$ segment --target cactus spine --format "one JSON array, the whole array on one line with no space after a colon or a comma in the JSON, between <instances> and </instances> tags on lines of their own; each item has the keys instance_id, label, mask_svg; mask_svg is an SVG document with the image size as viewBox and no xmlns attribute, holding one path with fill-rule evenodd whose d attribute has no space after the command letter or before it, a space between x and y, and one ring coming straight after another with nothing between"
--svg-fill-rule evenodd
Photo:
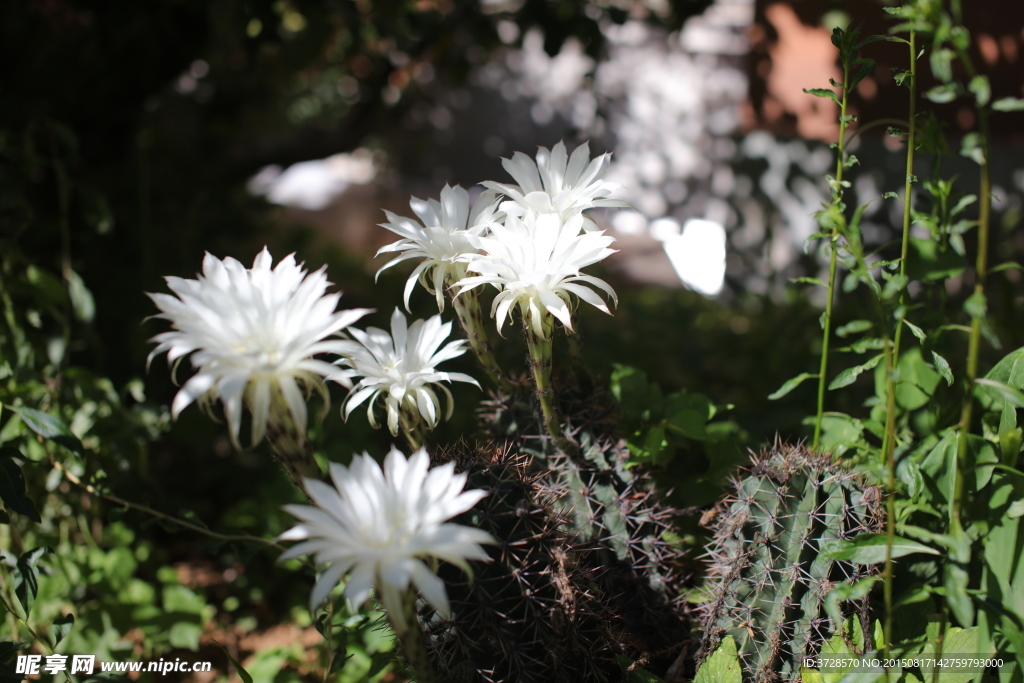
<instances>
[{"instance_id":1,"label":"cactus spine","mask_svg":"<svg viewBox=\"0 0 1024 683\"><path fill-rule=\"evenodd\" d=\"M642 468L627 468L628 450L614 436L614 415L610 398L599 393L574 391L563 383L559 388L559 411L567 420L558 427L579 446L575 453L567 453L548 437L544 415L534 399L524 396L502 397L484 406L484 426L489 438L529 458L537 486L561 518L560 529L573 544L588 551L579 555L579 563L590 568L596 590L604 597L604 609L614 618L621 642L617 653L640 662L652 673L664 672L683 648L689 632L689 622L680 596L685 578L683 552L667 540L673 521L681 513L658 500L649 474Z\"/></svg>"},{"instance_id":2,"label":"cactus spine","mask_svg":"<svg viewBox=\"0 0 1024 683\"><path fill-rule=\"evenodd\" d=\"M870 572L847 563L828 559L818 553L823 544L834 539L845 539L862 532L881 530L880 492L827 455L816 454L803 447L776 443L772 450L754 457L746 476L733 480L733 491L714 508L713 537L708 553L711 563L709 577L714 585L713 600L703 608L704 632L698 657L698 665L711 654L725 635L734 636L746 680L761 683L799 680L800 658L815 652L834 630L823 606L835 583L856 581Z\"/></svg>"},{"instance_id":3,"label":"cactus spine","mask_svg":"<svg viewBox=\"0 0 1024 683\"><path fill-rule=\"evenodd\" d=\"M473 563L475 576L469 579L451 565L442 565L439 575L446 583L453 613L447 620L433 613L422 613L432 661L442 680L452 683L484 682L489 683L610 682L622 679L615 656L620 650L614 626L585 557L591 551L565 532L566 521L529 468L529 457L494 446L476 453L466 452L453 456L459 468L468 470L470 487L488 489L491 493L477 507L454 521L474 525L493 534L501 543L491 550L491 563Z\"/></svg>"}]
</instances>

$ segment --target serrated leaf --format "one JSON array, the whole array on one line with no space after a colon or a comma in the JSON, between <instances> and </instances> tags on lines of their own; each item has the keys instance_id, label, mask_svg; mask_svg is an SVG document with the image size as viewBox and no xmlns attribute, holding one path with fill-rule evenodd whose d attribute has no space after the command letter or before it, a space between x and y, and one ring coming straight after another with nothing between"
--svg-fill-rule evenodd
<instances>
[{"instance_id":1,"label":"serrated leaf","mask_svg":"<svg viewBox=\"0 0 1024 683\"><path fill-rule=\"evenodd\" d=\"M947 382L947 386L952 386L954 379L950 366L947 360L936 352L932 351L933 360L936 368L939 373Z\"/></svg>"},{"instance_id":2,"label":"serrated leaf","mask_svg":"<svg viewBox=\"0 0 1024 683\"><path fill-rule=\"evenodd\" d=\"M895 192L890 191L883 194L883 198L890 199L899 199L899 195Z\"/></svg>"},{"instance_id":3,"label":"serrated leaf","mask_svg":"<svg viewBox=\"0 0 1024 683\"><path fill-rule=\"evenodd\" d=\"M806 88L802 91L817 97L830 99L837 104L840 104L840 101L834 90L827 88L814 88L808 89Z\"/></svg>"},{"instance_id":4,"label":"serrated leaf","mask_svg":"<svg viewBox=\"0 0 1024 683\"><path fill-rule=\"evenodd\" d=\"M867 320L854 320L839 327L836 331L837 336L844 337L860 332L868 330L872 328L872 323Z\"/></svg>"},{"instance_id":5,"label":"serrated leaf","mask_svg":"<svg viewBox=\"0 0 1024 683\"><path fill-rule=\"evenodd\" d=\"M20 457L21 453L11 447L4 447L0 452L0 496L6 508L25 516L37 523L41 522L41 518L32 501L27 497L25 479L20 467L10 456L15 454Z\"/></svg>"},{"instance_id":6,"label":"serrated leaf","mask_svg":"<svg viewBox=\"0 0 1024 683\"><path fill-rule=\"evenodd\" d=\"M863 364L846 369L839 373L831 382L828 387L829 391L847 386L853 383L859 375L866 371L874 368L883 358L885 354L879 354Z\"/></svg>"},{"instance_id":7,"label":"serrated leaf","mask_svg":"<svg viewBox=\"0 0 1024 683\"><path fill-rule=\"evenodd\" d=\"M801 373L801 374L786 381L780 388L770 395L768 397L769 400L776 400L786 395L795 389L800 384L807 379L818 378L819 375L815 373Z\"/></svg>"},{"instance_id":8,"label":"serrated leaf","mask_svg":"<svg viewBox=\"0 0 1024 683\"><path fill-rule=\"evenodd\" d=\"M42 555L55 552L48 545L28 551L18 558L14 572L15 593L25 612L26 616L30 614L38 589L38 563Z\"/></svg>"},{"instance_id":9,"label":"serrated leaf","mask_svg":"<svg viewBox=\"0 0 1024 683\"><path fill-rule=\"evenodd\" d=\"M735 642L732 636L726 636L718 647L704 663L697 672L694 683L743 683L741 668Z\"/></svg>"},{"instance_id":10,"label":"serrated leaf","mask_svg":"<svg viewBox=\"0 0 1024 683\"><path fill-rule=\"evenodd\" d=\"M892 137L904 137L907 133L903 130L899 128L891 126L888 126L886 130L887 134Z\"/></svg>"},{"instance_id":11,"label":"serrated leaf","mask_svg":"<svg viewBox=\"0 0 1024 683\"><path fill-rule=\"evenodd\" d=\"M885 561L887 549L887 538L885 533L862 533L849 540L837 540L826 543L822 549L822 554L831 559L847 561L863 565L877 564ZM916 541L896 536L893 541L891 557L896 558L915 553L922 553L936 555L941 555L939 551Z\"/></svg>"},{"instance_id":12,"label":"serrated leaf","mask_svg":"<svg viewBox=\"0 0 1024 683\"><path fill-rule=\"evenodd\" d=\"M40 436L67 448L78 454L82 453L82 445L77 436L73 434L64 422L54 416L42 411L22 406L7 406L20 417L27 427Z\"/></svg>"},{"instance_id":13,"label":"serrated leaf","mask_svg":"<svg viewBox=\"0 0 1024 683\"><path fill-rule=\"evenodd\" d=\"M923 330L919 327L909 322L905 317L902 321L911 331L917 339L923 343L926 339L926 335Z\"/></svg>"},{"instance_id":14,"label":"serrated leaf","mask_svg":"<svg viewBox=\"0 0 1024 683\"><path fill-rule=\"evenodd\" d=\"M824 282L820 278L812 277L798 277L796 278L792 278L788 281L791 283L798 284L809 284L821 286L826 286Z\"/></svg>"}]
</instances>

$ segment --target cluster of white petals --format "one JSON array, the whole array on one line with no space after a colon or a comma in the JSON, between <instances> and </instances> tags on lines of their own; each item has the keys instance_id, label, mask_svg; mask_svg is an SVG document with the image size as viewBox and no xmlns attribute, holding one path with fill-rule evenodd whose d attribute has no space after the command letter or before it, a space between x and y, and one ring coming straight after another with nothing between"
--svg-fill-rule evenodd
<instances>
[{"instance_id":1,"label":"cluster of white petals","mask_svg":"<svg viewBox=\"0 0 1024 683\"><path fill-rule=\"evenodd\" d=\"M284 507L301 522L280 537L284 540L302 540L283 555L282 560L313 554L316 564L330 564L316 583L310 598L311 611L324 601L342 578L348 573L345 595L356 607L366 601L373 586L390 614L402 614L401 595L412 583L429 603L446 615L450 608L444 583L426 563L435 558L448 561L469 572L468 560L487 560L487 555L480 545L497 542L489 534L478 529L446 522L452 517L469 510L487 494L480 490L463 491L467 475L454 473L454 462L430 470L428 453L420 448L408 460L394 448L386 457L383 469L368 455L356 456L349 468L333 462L329 467L333 486L317 480L307 480L308 491L316 506L292 505Z\"/></svg>"},{"instance_id":2,"label":"cluster of white petals","mask_svg":"<svg viewBox=\"0 0 1024 683\"><path fill-rule=\"evenodd\" d=\"M386 407L388 428L394 436L398 433L402 411L406 410L413 414L418 413L431 429L437 425L442 407L434 386L438 387L447 397L446 419L451 415L453 407L451 393L441 382L461 381L480 386L472 377L463 373L437 371L438 364L466 353L465 340L455 340L440 348L451 332L452 323L442 323L440 314L408 325L405 315L396 307L391 319L391 333L373 326L364 331L353 328L347 331L360 344L337 363L345 367L336 377L346 379L360 378L347 398L343 410L346 421L353 409L366 402L369 421L375 427L379 427L373 412L378 398L382 398Z\"/></svg>"},{"instance_id":3,"label":"cluster of white petals","mask_svg":"<svg viewBox=\"0 0 1024 683\"><path fill-rule=\"evenodd\" d=\"M544 214L554 213L565 221L589 209L605 207L629 207L628 202L607 198L620 184L602 179L609 167L611 155L606 153L590 161L589 143L582 143L569 157L564 142L559 141L551 150L540 146L535 160L520 152L516 152L511 159L502 159L503 167L519 185L485 181L484 186L508 196L511 200L502 203L499 208L505 213L522 217L529 212ZM597 230L592 220L584 216L584 230Z\"/></svg>"},{"instance_id":4,"label":"cluster of white petals","mask_svg":"<svg viewBox=\"0 0 1024 683\"><path fill-rule=\"evenodd\" d=\"M489 236L472 238L480 253L466 257L468 271L477 274L468 276L459 282L459 294L480 285L491 284L499 290L492 305L491 315L496 318L499 334L507 317L517 304L524 319L534 331L543 336L542 320L545 313L551 314L571 331L570 295L574 295L606 313L610 312L603 300L587 284L604 291L617 304L617 298L612 288L601 279L580 273L582 268L602 260L615 251L608 247L614 240L600 231L581 232L583 217L578 214L564 221L556 214L542 214L527 212L522 218L509 214L504 223L493 225Z\"/></svg>"},{"instance_id":5,"label":"cluster of white petals","mask_svg":"<svg viewBox=\"0 0 1024 683\"><path fill-rule=\"evenodd\" d=\"M176 296L159 293L149 295L162 313L153 317L167 319L174 329L157 335L151 340L158 343L148 360L165 351L171 364L190 354L196 372L181 388L172 402L172 416L177 417L185 407L198 400L206 404L218 398L223 402L232 440L237 446L244 403L252 413L252 443L260 442L265 433L269 413L278 391L299 431L304 431L307 420L305 389L314 388L327 395L323 378L338 372L336 366L314 357L320 354L344 354L356 346L353 342L332 337L369 312L369 308L335 311L341 294L324 294L330 285L323 269L308 274L291 254L272 268L272 258L265 247L249 269L231 257L221 260L207 253L203 262L203 272L194 280L167 276L167 285Z\"/></svg>"},{"instance_id":6,"label":"cluster of white petals","mask_svg":"<svg viewBox=\"0 0 1024 683\"><path fill-rule=\"evenodd\" d=\"M496 215L496 194L489 192L483 193L471 208L467 191L459 186L451 187L447 186L442 190L440 200L411 198L410 205L421 222L385 211L388 221L380 225L403 238L380 249L377 254L400 252L399 256L382 267L377 274L405 260L416 258L423 258L406 281L404 296L407 311L411 292L418 279L430 293L435 295L439 311L444 310L444 289L446 280L454 281L461 278L465 271L459 258L474 250L468 237L482 234Z\"/></svg>"}]
</instances>

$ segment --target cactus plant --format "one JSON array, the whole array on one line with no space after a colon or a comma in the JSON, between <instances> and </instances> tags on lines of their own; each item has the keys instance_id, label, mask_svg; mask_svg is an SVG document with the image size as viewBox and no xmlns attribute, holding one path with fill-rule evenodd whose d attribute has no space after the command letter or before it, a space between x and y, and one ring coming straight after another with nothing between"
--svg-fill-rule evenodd
<instances>
[{"instance_id":1,"label":"cactus plant","mask_svg":"<svg viewBox=\"0 0 1024 683\"><path fill-rule=\"evenodd\" d=\"M441 459L455 459L459 468L468 471L470 486L486 487L491 493L475 509L455 519L489 531L500 543L490 550L491 563L473 563L475 577L467 580L454 566L442 565L439 574L447 586L452 612L447 619L426 609L421 612L431 659L442 680L454 683L543 682L553 681L608 682L622 679L615 655L622 652L616 621L606 608L587 556L593 551L566 532L567 520L530 470L530 457L495 444L482 448L457 448Z\"/></svg>"},{"instance_id":2,"label":"cactus plant","mask_svg":"<svg viewBox=\"0 0 1024 683\"><path fill-rule=\"evenodd\" d=\"M825 599L838 582L854 582L872 570L832 559L818 552L826 542L881 529L880 491L828 455L815 453L800 445L778 444L754 457L745 477L734 479L733 490L711 511L713 538L708 551L714 599L703 607L704 632L697 658L698 664L707 659L726 635L734 637L746 681L762 683L800 680L800 658L815 653L834 629L825 610ZM862 621L866 620L867 601L859 605Z\"/></svg>"},{"instance_id":3,"label":"cactus plant","mask_svg":"<svg viewBox=\"0 0 1024 683\"><path fill-rule=\"evenodd\" d=\"M614 410L610 398L599 393L584 394L562 386L558 394L561 400L560 412L568 420L561 428L579 447L575 453L566 453L548 437L543 414L534 399L522 395L502 396L485 404L482 415L487 436L527 458L535 473L534 484L559 517L559 530L579 549L577 566L590 568L594 589L605 597L604 607L618 628L618 654L641 661L652 671L664 671L673 663L689 634L689 621L680 596L686 576L681 550L667 540L673 519L681 513L656 497L652 480L646 469L627 467L628 451L621 440L615 438Z\"/></svg>"}]
</instances>

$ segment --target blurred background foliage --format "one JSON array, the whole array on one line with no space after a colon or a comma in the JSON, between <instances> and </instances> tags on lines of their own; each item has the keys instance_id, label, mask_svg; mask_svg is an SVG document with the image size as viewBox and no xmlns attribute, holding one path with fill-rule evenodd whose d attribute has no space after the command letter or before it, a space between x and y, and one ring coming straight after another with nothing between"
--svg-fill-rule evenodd
<instances>
[{"instance_id":1,"label":"blurred background foliage","mask_svg":"<svg viewBox=\"0 0 1024 683\"><path fill-rule=\"evenodd\" d=\"M33 0L0 5L0 275L0 449L0 462L18 490L17 469L29 502L5 511L0 536L10 576L42 573L28 621L54 644L54 621L72 613L76 621L58 651L96 654L102 659L182 657L220 662L220 676L229 673L219 643L259 680L313 680L308 648L319 639L304 607L310 580L294 581L295 566L276 564L278 551L236 536L274 537L290 524L279 507L297 496L263 449L234 452L222 428L191 408L172 426L167 407L175 389L161 361L147 374L148 339L162 327L144 319L156 312L144 292L163 291L162 275L194 276L204 251L248 262L265 243L278 257L295 250L311 270L327 264L330 279L344 292L343 307L377 307L376 326L399 299L405 273L388 274L375 287L367 253L350 250L248 190L245 183L262 170L365 148L393 186L435 196L444 182L469 184L502 174L496 157L518 148L503 146L468 165L438 174L431 160L462 155L458 128L447 151L437 151L435 130L453 126L416 113L445 97L474 118L474 102L463 97L477 70L538 34L549 57L572 44L597 68L606 57L615 28L640 24L669 36L711 6L711 0L381 0L108 0ZM720 450L683 439L649 459L673 485L776 435L800 439L811 400L809 385L775 403L765 398L818 353L820 302L800 290L747 286L746 271L730 268L727 291L717 299L675 287L638 285L623 271L603 273L622 297L614 318L580 310L586 353L607 381L616 362L646 373L643 392L698 392L722 410ZM321 457L346 462L354 451L384 452L391 439L371 429L358 411L346 426L333 414L313 434ZM343 681L385 677L388 647L365 617L351 615L355 635ZM1007 323L993 333L1009 348L1024 345L1012 272L990 294L991 319ZM527 123L537 144L589 134L614 151L616 135L556 121ZM736 175L755 179L776 170L737 139L729 160ZM25 601L5 579L5 640L16 640ZM776 283L818 270L817 256L798 254L765 277ZM1014 205L1007 204L999 261L1019 254ZM48 432L11 409L38 409L61 419L70 433ZM472 414L456 411L456 418L439 429L439 443L473 432ZM855 414L872 387L835 394L833 410ZM839 323L860 318L871 302L843 296ZM161 512L232 537L215 539L152 513ZM524 350L512 344L502 349L506 363L523 365ZM755 188L768 223L777 198ZM457 404L471 405L477 390L453 386ZM646 424L656 415L626 418L623 435ZM414 299L414 314L429 315L431 301ZM679 491L683 507L709 503ZM875 241L884 250L892 235L882 230ZM32 549L47 547L54 552L29 558ZM344 393L332 395L336 412Z\"/></svg>"}]
</instances>

